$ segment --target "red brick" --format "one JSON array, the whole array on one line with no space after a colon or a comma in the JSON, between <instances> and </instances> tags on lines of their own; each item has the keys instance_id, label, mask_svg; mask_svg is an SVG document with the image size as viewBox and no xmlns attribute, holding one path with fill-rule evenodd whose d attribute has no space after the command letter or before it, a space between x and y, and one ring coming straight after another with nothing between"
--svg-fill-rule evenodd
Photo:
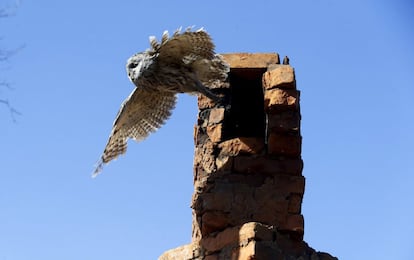
<instances>
[{"instance_id":1,"label":"red brick","mask_svg":"<svg viewBox=\"0 0 414 260\"><path fill-rule=\"evenodd\" d=\"M270 133L268 140L268 153L274 155L298 156L300 156L301 152L301 140L302 140L300 135L285 134L277 133Z\"/></svg>"},{"instance_id":2,"label":"red brick","mask_svg":"<svg viewBox=\"0 0 414 260\"><path fill-rule=\"evenodd\" d=\"M300 124L301 116L299 112L300 111L280 111L280 112L273 114L269 114L268 117L268 132L282 132L299 133L300 129Z\"/></svg>"},{"instance_id":3,"label":"red brick","mask_svg":"<svg viewBox=\"0 0 414 260\"><path fill-rule=\"evenodd\" d=\"M299 108L299 100L300 92L296 90L290 89L283 89L275 88L270 90L266 90L264 93L264 105L265 109L267 112L275 110L298 110Z\"/></svg>"},{"instance_id":4,"label":"red brick","mask_svg":"<svg viewBox=\"0 0 414 260\"><path fill-rule=\"evenodd\" d=\"M194 168L201 167L201 169L207 173L211 173L212 172L216 169L214 153L214 145L212 142L208 141L203 144L204 145L198 146L197 146L195 150L194 161Z\"/></svg>"},{"instance_id":5,"label":"red brick","mask_svg":"<svg viewBox=\"0 0 414 260\"><path fill-rule=\"evenodd\" d=\"M226 191L221 191L209 193L204 193L199 195L203 204L202 206L202 210L217 211L228 212L232 209L232 205L234 193L230 190Z\"/></svg>"},{"instance_id":6,"label":"red brick","mask_svg":"<svg viewBox=\"0 0 414 260\"><path fill-rule=\"evenodd\" d=\"M255 54L247 53L232 53L230 54L221 54L226 62L230 65L231 68L267 68L271 64L280 64L279 55L276 53L253 53Z\"/></svg>"},{"instance_id":7,"label":"red brick","mask_svg":"<svg viewBox=\"0 0 414 260\"><path fill-rule=\"evenodd\" d=\"M303 194L291 194L289 197L288 213L299 214L300 214L301 210L302 200Z\"/></svg>"},{"instance_id":8,"label":"red brick","mask_svg":"<svg viewBox=\"0 0 414 260\"><path fill-rule=\"evenodd\" d=\"M227 228L224 230L215 234L202 239L200 244L209 252L216 252L222 249L231 245L238 247L242 243L246 241L256 240L267 241L272 241L274 229L270 226L266 225L256 222L249 222L244 224L233 227Z\"/></svg>"},{"instance_id":9,"label":"red brick","mask_svg":"<svg viewBox=\"0 0 414 260\"><path fill-rule=\"evenodd\" d=\"M219 171L229 171L233 169L233 162L234 158L230 156L221 156L219 155L216 160L216 164L218 172Z\"/></svg>"},{"instance_id":10,"label":"red brick","mask_svg":"<svg viewBox=\"0 0 414 260\"><path fill-rule=\"evenodd\" d=\"M270 243L270 241L255 241L255 255L253 259L258 260L268 260L289 259L284 256L283 252L276 243Z\"/></svg>"},{"instance_id":11,"label":"red brick","mask_svg":"<svg viewBox=\"0 0 414 260\"><path fill-rule=\"evenodd\" d=\"M229 220L228 215L222 212L206 212L202 214L201 228L201 232L203 237L208 235L213 232L220 231L226 228L229 224Z\"/></svg>"},{"instance_id":12,"label":"red brick","mask_svg":"<svg viewBox=\"0 0 414 260\"><path fill-rule=\"evenodd\" d=\"M254 212L253 213L252 212L254 221L256 221L267 224L272 225L276 227L279 227L281 223L284 223L287 215L287 213L282 213L275 210L275 204L270 203L272 202L267 202L264 207L259 208Z\"/></svg>"},{"instance_id":13,"label":"red brick","mask_svg":"<svg viewBox=\"0 0 414 260\"><path fill-rule=\"evenodd\" d=\"M295 77L294 70L291 66L287 65L272 65L272 69L264 73L262 79L262 84L264 89L267 90L277 87L280 88L284 88L295 89Z\"/></svg>"},{"instance_id":14,"label":"red brick","mask_svg":"<svg viewBox=\"0 0 414 260\"><path fill-rule=\"evenodd\" d=\"M217 146L221 149L220 154L222 155L231 156L235 156L241 154L258 154L263 151L264 147L264 142L263 138L251 137L242 137L238 138L234 138L223 142Z\"/></svg>"},{"instance_id":15,"label":"red brick","mask_svg":"<svg viewBox=\"0 0 414 260\"><path fill-rule=\"evenodd\" d=\"M225 110L224 108L213 108L215 109L211 109L208 122L210 123L208 124L216 124L222 122L224 118Z\"/></svg>"},{"instance_id":16,"label":"red brick","mask_svg":"<svg viewBox=\"0 0 414 260\"><path fill-rule=\"evenodd\" d=\"M238 244L239 240L239 227L230 227L232 228L227 228L224 230L214 235L209 236L204 238L201 240L201 244L206 251L207 249L207 252L214 252L218 251L231 244Z\"/></svg>"},{"instance_id":17,"label":"red brick","mask_svg":"<svg viewBox=\"0 0 414 260\"><path fill-rule=\"evenodd\" d=\"M278 159L267 158L262 156L258 157L250 156L238 156L234 158L234 169L236 172L247 173L256 173L273 174L271 175L278 174L297 175L301 175L303 167L303 162L300 158L294 159L287 158L276 160Z\"/></svg>"},{"instance_id":18,"label":"red brick","mask_svg":"<svg viewBox=\"0 0 414 260\"><path fill-rule=\"evenodd\" d=\"M210 255L206 255L204 258L203 256L203 260L218 260L220 259L218 254L214 254Z\"/></svg>"},{"instance_id":19,"label":"red brick","mask_svg":"<svg viewBox=\"0 0 414 260\"><path fill-rule=\"evenodd\" d=\"M295 233L303 235L304 231L304 220L303 216L299 214L294 214L296 215L288 215L288 216L285 223L281 225L280 230L287 231L295 232Z\"/></svg>"},{"instance_id":20,"label":"red brick","mask_svg":"<svg viewBox=\"0 0 414 260\"><path fill-rule=\"evenodd\" d=\"M253 239L257 240L270 241L273 239L273 231L271 226L265 225L261 223L255 222L249 222L247 223L242 225L239 231L239 240L249 240Z\"/></svg>"},{"instance_id":21,"label":"red brick","mask_svg":"<svg viewBox=\"0 0 414 260\"><path fill-rule=\"evenodd\" d=\"M220 124L216 124L218 125L212 125L207 127L207 134L210 139L213 143L217 143L221 141L222 139L222 125Z\"/></svg>"},{"instance_id":22,"label":"red brick","mask_svg":"<svg viewBox=\"0 0 414 260\"><path fill-rule=\"evenodd\" d=\"M195 257L199 256L198 252L198 245L193 243L187 245L181 246L174 249L169 250L163 253L158 259L159 260L168 260L187 259L195 259Z\"/></svg>"},{"instance_id":23,"label":"red brick","mask_svg":"<svg viewBox=\"0 0 414 260\"><path fill-rule=\"evenodd\" d=\"M293 193L299 194L303 194L304 193L305 183L305 177L303 176L282 175L275 175L274 177L273 175L275 185L275 189L282 194L286 194L286 196Z\"/></svg>"}]
</instances>

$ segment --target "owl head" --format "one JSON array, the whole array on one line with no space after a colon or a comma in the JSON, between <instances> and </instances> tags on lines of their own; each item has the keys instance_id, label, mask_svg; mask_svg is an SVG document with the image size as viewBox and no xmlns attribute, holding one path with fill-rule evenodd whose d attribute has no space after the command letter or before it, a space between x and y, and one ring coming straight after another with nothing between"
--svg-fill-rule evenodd
<instances>
[{"instance_id":1,"label":"owl head","mask_svg":"<svg viewBox=\"0 0 414 260\"><path fill-rule=\"evenodd\" d=\"M154 57L147 52L141 52L134 55L127 60L126 69L128 77L130 81L137 85L136 83L139 78L146 69L153 63L153 59Z\"/></svg>"}]
</instances>

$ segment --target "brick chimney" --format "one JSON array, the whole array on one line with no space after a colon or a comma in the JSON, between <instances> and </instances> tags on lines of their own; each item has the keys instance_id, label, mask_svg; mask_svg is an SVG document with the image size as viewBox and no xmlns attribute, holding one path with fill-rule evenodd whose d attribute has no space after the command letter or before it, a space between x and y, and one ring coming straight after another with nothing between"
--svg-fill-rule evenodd
<instances>
[{"instance_id":1,"label":"brick chimney","mask_svg":"<svg viewBox=\"0 0 414 260\"><path fill-rule=\"evenodd\" d=\"M257 259L261 260L274 259L330 260L335 258L326 253L316 252L303 241L304 223L301 206L305 185L305 179L302 175L303 163L301 157L300 108L299 101L300 93L296 88L294 69L288 63L287 58L281 66L278 53L253 54L240 53L222 55L230 65L229 81L216 85L213 91L223 97L221 104L215 104L207 98L202 96L198 98L199 114L194 130L195 153L194 164L194 192L192 200L193 218L192 243L166 252L158 259L163 260L179 259L180 260Z\"/></svg>"}]
</instances>

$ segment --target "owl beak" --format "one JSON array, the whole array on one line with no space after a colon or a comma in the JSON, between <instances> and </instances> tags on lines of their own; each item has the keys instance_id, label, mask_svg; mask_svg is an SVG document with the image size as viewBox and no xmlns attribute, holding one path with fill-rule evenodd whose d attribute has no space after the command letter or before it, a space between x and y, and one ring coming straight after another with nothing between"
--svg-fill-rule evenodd
<instances>
[{"instance_id":1,"label":"owl beak","mask_svg":"<svg viewBox=\"0 0 414 260\"><path fill-rule=\"evenodd\" d=\"M131 74L132 73L128 72L128 78L131 82L132 83L134 84L133 80L131 76Z\"/></svg>"}]
</instances>

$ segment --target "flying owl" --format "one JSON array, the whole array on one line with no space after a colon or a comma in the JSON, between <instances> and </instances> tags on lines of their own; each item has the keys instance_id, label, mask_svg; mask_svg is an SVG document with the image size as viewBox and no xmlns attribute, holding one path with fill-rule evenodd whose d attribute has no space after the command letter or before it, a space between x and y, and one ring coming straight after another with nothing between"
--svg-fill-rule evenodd
<instances>
[{"instance_id":1,"label":"flying owl","mask_svg":"<svg viewBox=\"0 0 414 260\"><path fill-rule=\"evenodd\" d=\"M210 91L209 87L226 80L229 70L229 66L220 55L215 54L212 40L208 33L202 29L193 32L190 28L183 32L179 29L170 38L166 30L163 34L160 43L151 35L150 40L150 49L136 54L129 58L126 65L127 74L130 80L135 86L134 90L122 104L114 122L108 142L93 174L93 178L99 174L105 164L126 152L128 139L132 138L138 142L143 140L162 126L169 117L176 103L178 93L201 94L217 102L221 99Z\"/></svg>"}]
</instances>

